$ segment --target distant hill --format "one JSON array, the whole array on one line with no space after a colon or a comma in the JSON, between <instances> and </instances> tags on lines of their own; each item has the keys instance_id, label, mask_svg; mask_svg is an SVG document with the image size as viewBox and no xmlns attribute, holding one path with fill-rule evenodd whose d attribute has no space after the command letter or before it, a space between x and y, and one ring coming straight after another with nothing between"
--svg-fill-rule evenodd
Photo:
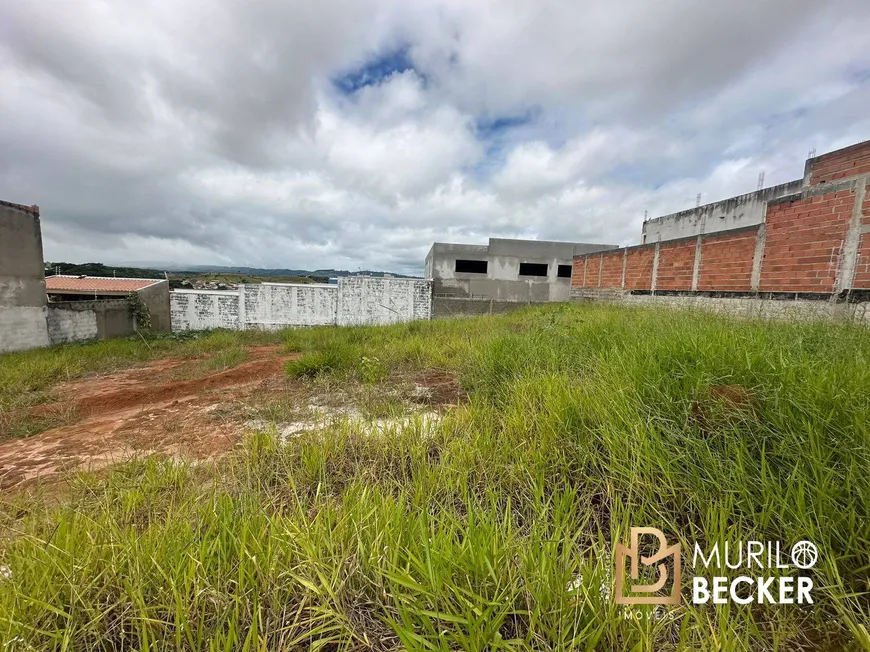
<instances>
[{"instance_id":1,"label":"distant hill","mask_svg":"<svg viewBox=\"0 0 870 652\"><path fill-rule=\"evenodd\" d=\"M212 274L234 274L252 277L309 277L313 279L324 280L330 277L341 277L355 275L364 275L380 277L389 272L366 270L353 272L346 270L323 269L313 270L288 269L197 265L193 266L168 268L170 276L177 277L187 275ZM46 275L58 274L139 278L164 278L166 273L157 269L108 265L96 262L79 264L60 262L45 262ZM416 277L397 274L391 275L398 278L414 278Z\"/></svg>"},{"instance_id":2,"label":"distant hill","mask_svg":"<svg viewBox=\"0 0 870 652\"><path fill-rule=\"evenodd\" d=\"M301 276L324 277L339 277L357 275L363 275L379 277L389 274L398 278L415 278L414 276L410 276L380 271L367 270L355 271L328 269L306 270L280 268L282 269L200 265L196 266L186 267L183 271L199 273L224 273L243 274L253 276Z\"/></svg>"},{"instance_id":3,"label":"distant hill","mask_svg":"<svg viewBox=\"0 0 870 652\"><path fill-rule=\"evenodd\" d=\"M63 262L45 262L45 272L47 276L58 274L63 275L76 275L135 278L165 278L165 273L156 269L116 266L108 266L101 263L91 263L75 264Z\"/></svg>"}]
</instances>

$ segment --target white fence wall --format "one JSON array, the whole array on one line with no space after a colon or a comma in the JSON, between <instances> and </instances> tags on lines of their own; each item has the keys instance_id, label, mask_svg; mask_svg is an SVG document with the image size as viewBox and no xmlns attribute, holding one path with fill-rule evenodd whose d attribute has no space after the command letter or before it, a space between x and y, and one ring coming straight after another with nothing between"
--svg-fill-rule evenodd
<instances>
[{"instance_id":1,"label":"white fence wall","mask_svg":"<svg viewBox=\"0 0 870 652\"><path fill-rule=\"evenodd\" d=\"M423 280L368 277L346 277L339 280L338 309L336 323L340 325L385 324L423 319L428 320L431 315L431 283Z\"/></svg>"},{"instance_id":2,"label":"white fence wall","mask_svg":"<svg viewBox=\"0 0 870 652\"><path fill-rule=\"evenodd\" d=\"M235 291L177 290L170 292L170 318L172 331L197 330L204 330L216 328L237 329L241 328L239 317L239 293Z\"/></svg>"},{"instance_id":3,"label":"white fence wall","mask_svg":"<svg viewBox=\"0 0 870 652\"><path fill-rule=\"evenodd\" d=\"M335 320L338 287L334 285L301 284L297 285L264 283L259 285L240 285L244 300L243 320L247 328L273 329L291 325L309 326L334 324Z\"/></svg>"},{"instance_id":4,"label":"white fence wall","mask_svg":"<svg viewBox=\"0 0 870 652\"><path fill-rule=\"evenodd\" d=\"M398 279L370 277L343 277L336 285L267 283L256 285L240 285L238 290L229 291L197 290L177 290L170 293L172 331L201 330L216 328L243 329L271 329L296 326L382 324L431 318L431 282L419 279Z\"/></svg>"}]
</instances>

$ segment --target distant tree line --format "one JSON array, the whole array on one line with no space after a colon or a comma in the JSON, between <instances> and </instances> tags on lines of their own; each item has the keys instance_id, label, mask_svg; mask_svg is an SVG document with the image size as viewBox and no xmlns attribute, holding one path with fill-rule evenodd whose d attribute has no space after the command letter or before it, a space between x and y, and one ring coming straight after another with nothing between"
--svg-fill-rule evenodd
<instances>
[{"instance_id":1,"label":"distant tree line","mask_svg":"<svg viewBox=\"0 0 870 652\"><path fill-rule=\"evenodd\" d=\"M79 264L60 262L46 262L45 267L46 276L55 274L68 275L76 275L136 278L165 278L164 272L152 269L130 267L110 266L94 262Z\"/></svg>"}]
</instances>

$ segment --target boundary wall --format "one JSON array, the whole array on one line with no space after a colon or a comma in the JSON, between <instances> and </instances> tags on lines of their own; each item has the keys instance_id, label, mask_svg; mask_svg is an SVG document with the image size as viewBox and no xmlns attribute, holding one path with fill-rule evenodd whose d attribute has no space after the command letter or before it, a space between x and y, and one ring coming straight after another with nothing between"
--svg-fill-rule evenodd
<instances>
[{"instance_id":1,"label":"boundary wall","mask_svg":"<svg viewBox=\"0 0 870 652\"><path fill-rule=\"evenodd\" d=\"M765 203L763 219L759 224L628 247L607 252L575 256L572 268L572 299L621 299L643 295L693 297L722 300L739 298L809 300L857 303L870 297L870 141L807 160L803 184L799 192L769 200Z\"/></svg>"},{"instance_id":2,"label":"boundary wall","mask_svg":"<svg viewBox=\"0 0 870 652\"><path fill-rule=\"evenodd\" d=\"M263 283L255 285L240 285L237 290L225 291L203 290L177 290L170 292L170 306L172 331L224 328L236 330L253 329L270 329L323 325L362 325L385 324L431 318L431 282L420 279L402 279L371 277L343 277L336 285Z\"/></svg>"}]
</instances>

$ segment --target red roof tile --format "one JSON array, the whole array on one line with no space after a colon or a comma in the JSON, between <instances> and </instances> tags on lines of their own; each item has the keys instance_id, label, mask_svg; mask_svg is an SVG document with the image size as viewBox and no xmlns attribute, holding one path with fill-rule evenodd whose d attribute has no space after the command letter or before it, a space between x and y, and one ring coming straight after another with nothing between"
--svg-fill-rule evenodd
<instances>
[{"instance_id":1,"label":"red roof tile","mask_svg":"<svg viewBox=\"0 0 870 652\"><path fill-rule=\"evenodd\" d=\"M46 288L48 292L61 293L68 291L74 293L86 292L101 293L127 293L139 290L164 280L165 279L141 279L106 277L92 277L88 276L84 277L65 275L46 276Z\"/></svg>"}]
</instances>

